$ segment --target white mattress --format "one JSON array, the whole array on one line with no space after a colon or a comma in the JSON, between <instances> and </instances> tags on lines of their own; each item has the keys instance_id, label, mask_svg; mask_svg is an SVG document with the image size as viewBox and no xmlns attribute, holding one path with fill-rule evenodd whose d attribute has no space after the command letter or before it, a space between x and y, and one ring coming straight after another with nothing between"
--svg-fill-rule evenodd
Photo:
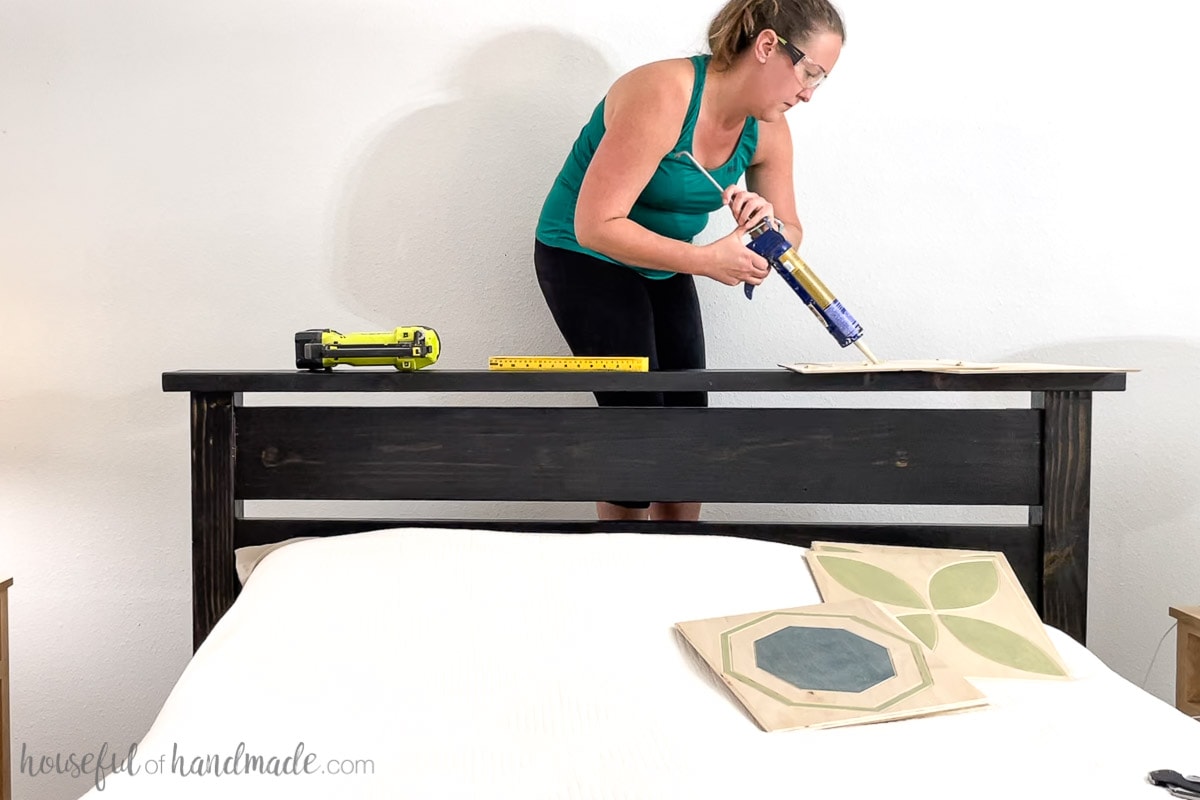
<instances>
[{"instance_id":1,"label":"white mattress","mask_svg":"<svg viewBox=\"0 0 1200 800\"><path fill-rule=\"evenodd\" d=\"M1057 629L1049 632L1072 671L1075 681L976 680L992 703L984 709L920 719L834 729L763 733L672 627L680 621L820 602L799 548L738 539L619 534L547 535L450 530L399 529L293 543L268 555L252 574L240 597L190 663L136 752L137 775L113 775L88 800L147 798L556 798L582 800L757 797L838 798L889 796L939 798L1166 798L1144 779L1153 768L1200 773L1200 725L1123 679ZM241 743L255 755L289 757L301 742L318 770L331 760L371 760L372 774L172 776L172 758L232 757Z\"/></svg>"}]
</instances>

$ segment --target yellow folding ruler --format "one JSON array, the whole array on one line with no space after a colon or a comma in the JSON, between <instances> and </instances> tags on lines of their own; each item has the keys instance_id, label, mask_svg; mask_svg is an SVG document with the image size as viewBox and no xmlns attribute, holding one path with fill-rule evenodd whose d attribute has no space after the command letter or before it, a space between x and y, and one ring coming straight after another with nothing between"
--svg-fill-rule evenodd
<instances>
[{"instance_id":1,"label":"yellow folding ruler","mask_svg":"<svg viewBox=\"0 0 1200 800\"><path fill-rule=\"evenodd\" d=\"M495 371L501 370L510 371L633 371L644 372L649 371L649 357L558 357L536 356L492 356L489 360L489 369Z\"/></svg>"}]
</instances>

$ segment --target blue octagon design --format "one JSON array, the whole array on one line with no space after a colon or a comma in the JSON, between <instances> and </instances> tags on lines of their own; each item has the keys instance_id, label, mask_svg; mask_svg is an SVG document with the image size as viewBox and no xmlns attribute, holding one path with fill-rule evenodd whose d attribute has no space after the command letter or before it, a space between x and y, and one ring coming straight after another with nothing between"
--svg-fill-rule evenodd
<instances>
[{"instance_id":1,"label":"blue octagon design","mask_svg":"<svg viewBox=\"0 0 1200 800\"><path fill-rule=\"evenodd\" d=\"M825 628L787 627L754 642L755 664L761 669L802 690L829 691L856 693L863 692L896 675L888 649L849 631Z\"/></svg>"}]
</instances>

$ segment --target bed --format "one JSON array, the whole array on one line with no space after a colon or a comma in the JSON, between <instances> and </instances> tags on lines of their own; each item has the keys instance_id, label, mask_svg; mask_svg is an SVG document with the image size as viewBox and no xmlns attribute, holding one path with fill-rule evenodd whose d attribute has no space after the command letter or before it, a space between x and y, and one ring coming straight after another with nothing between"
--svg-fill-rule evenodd
<instances>
[{"instance_id":1,"label":"bed","mask_svg":"<svg viewBox=\"0 0 1200 800\"><path fill-rule=\"evenodd\" d=\"M194 655L138 749L132 773L111 775L88 796L144 797L683 798L760 794L841 798L881 793L941 798L1109 796L1168 796L1145 780L1150 769L1200 770L1200 725L1115 674L1086 649L1092 394L1125 389L1123 373L944 374L912 372L805 375L786 370L637 373L504 373L431 369L413 374L368 370L337 372L169 372L163 389L191 396ZM870 725L764 733L672 626L683 620L822 602L804 558L817 541L1002 552L1071 674L1071 681L979 680L986 708ZM243 503L257 500L582 501L613 498L721 503L1015 506L1029 510L1021 525L773 522L605 522L544 519L263 518L245 515ZM526 403L536 393L699 390L714 392L710 408L607 408ZM722 405L718 393L797 393L885 393L892 405L804 407L768 402ZM1001 407L904 408L909 392L1003 394ZM212 774L247 751L304 774ZM312 392L355 398L362 393L405 393L414 403L321 403ZM284 541L256 564L242 585L237 554ZM273 392L301 397L299 404L270 403Z\"/></svg>"}]
</instances>

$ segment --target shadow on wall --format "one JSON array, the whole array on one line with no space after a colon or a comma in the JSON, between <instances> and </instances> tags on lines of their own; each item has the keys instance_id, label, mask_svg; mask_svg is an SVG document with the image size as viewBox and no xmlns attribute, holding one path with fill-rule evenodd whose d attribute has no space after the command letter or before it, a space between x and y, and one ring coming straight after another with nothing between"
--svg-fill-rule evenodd
<instances>
[{"instance_id":1,"label":"shadow on wall","mask_svg":"<svg viewBox=\"0 0 1200 800\"><path fill-rule=\"evenodd\" d=\"M370 144L350 176L338 211L333 278L341 304L382 330L402 325L426 324L437 329L445 345L440 363L457 368L483 368L489 355L505 352L567 353L537 285L532 259L534 228L545 196L574 139L615 76L601 55L584 41L545 29L510 33L472 48L471 55L453 69L449 85L450 101L419 110L389 126Z\"/></svg>"},{"instance_id":2,"label":"shadow on wall","mask_svg":"<svg viewBox=\"0 0 1200 800\"><path fill-rule=\"evenodd\" d=\"M996 355L995 361L1032 361L1139 369L1128 375L1125 393L1098 392L1093 399L1093 508L1100 504L1112 509L1122 509L1121 528L1112 532L1122 540L1137 543L1144 529L1165 523L1182 523L1179 529L1192 531L1200 521L1200 497L1195 490L1195 476L1200 473L1200 430L1195 409L1200 386L1200 345L1183 340L1151 338L1119 339L1115 338L1067 342Z\"/></svg>"}]
</instances>

